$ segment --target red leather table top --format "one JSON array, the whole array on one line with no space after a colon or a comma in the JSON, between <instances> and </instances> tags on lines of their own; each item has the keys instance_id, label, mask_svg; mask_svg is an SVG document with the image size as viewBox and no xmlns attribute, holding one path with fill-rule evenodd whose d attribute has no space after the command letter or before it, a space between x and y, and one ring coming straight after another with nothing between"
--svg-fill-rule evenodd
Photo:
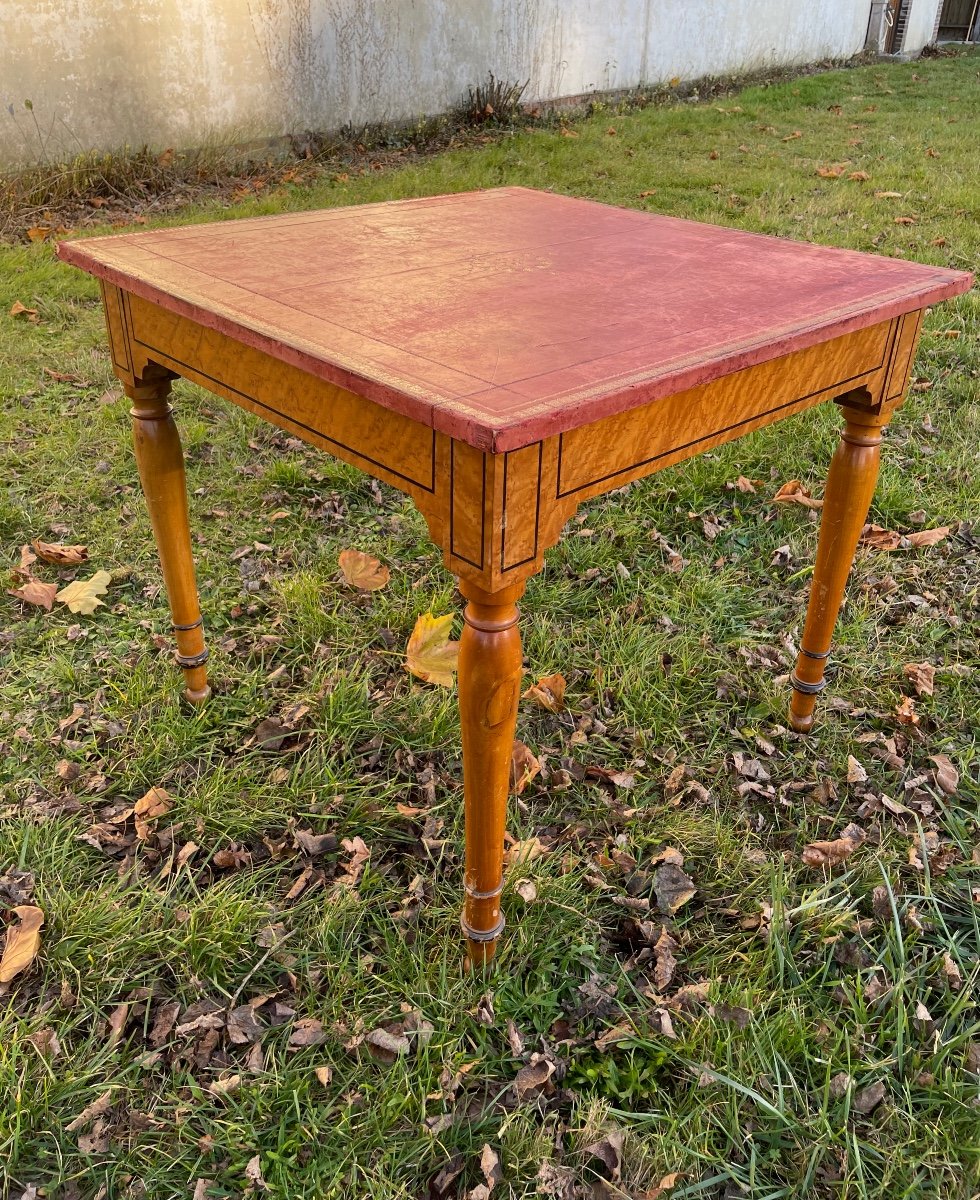
<instances>
[{"instance_id":1,"label":"red leather table top","mask_svg":"<svg viewBox=\"0 0 980 1200\"><path fill-rule=\"evenodd\" d=\"M505 451L967 291L970 273L748 233L521 188L504 189L248 219L60 243L60 257L118 286L485 450Z\"/></svg>"}]
</instances>

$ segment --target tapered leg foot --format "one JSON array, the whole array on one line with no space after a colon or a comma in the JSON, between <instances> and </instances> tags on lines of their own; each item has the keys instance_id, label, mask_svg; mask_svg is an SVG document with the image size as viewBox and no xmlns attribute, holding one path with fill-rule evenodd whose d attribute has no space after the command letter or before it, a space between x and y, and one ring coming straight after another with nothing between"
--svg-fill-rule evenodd
<instances>
[{"instance_id":1,"label":"tapered leg foot","mask_svg":"<svg viewBox=\"0 0 980 1200\"><path fill-rule=\"evenodd\" d=\"M462 580L459 587L467 601L458 665L459 701L463 751L466 845L465 874L465 904L461 922L472 967L478 968L492 960L504 922L500 907L506 810L522 670L522 654L516 601L524 591L523 582L490 594Z\"/></svg>"},{"instance_id":2,"label":"tapered leg foot","mask_svg":"<svg viewBox=\"0 0 980 1200\"><path fill-rule=\"evenodd\" d=\"M882 427L888 419L885 415L844 407L845 427L828 475L818 547L805 625L796 666L790 678L793 691L789 714L789 722L796 731L806 733L813 728L816 697L825 685L824 675L834 629L862 527L865 523L878 476Z\"/></svg>"},{"instance_id":3,"label":"tapered leg foot","mask_svg":"<svg viewBox=\"0 0 980 1200\"><path fill-rule=\"evenodd\" d=\"M176 660L184 674L186 699L196 705L202 704L210 695L205 664L208 658L195 576L191 545L183 455L168 399L170 388L169 379L155 379L124 388L133 403L131 411L136 458L157 547L170 607L177 646Z\"/></svg>"}]
</instances>

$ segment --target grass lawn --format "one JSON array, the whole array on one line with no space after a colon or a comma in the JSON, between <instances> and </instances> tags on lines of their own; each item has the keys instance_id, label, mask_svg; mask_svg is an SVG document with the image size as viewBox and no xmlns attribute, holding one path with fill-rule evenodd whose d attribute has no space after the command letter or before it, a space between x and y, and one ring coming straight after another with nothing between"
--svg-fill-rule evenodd
<instances>
[{"instance_id":1,"label":"grass lawn","mask_svg":"<svg viewBox=\"0 0 980 1200\"><path fill-rule=\"evenodd\" d=\"M976 290L928 317L911 394L889 430L872 520L892 531L950 526L935 546L860 550L814 735L794 736L783 725L792 642L799 635L817 534L816 513L771 497L794 477L819 497L840 421L829 405L583 507L523 601L526 682L559 671L568 679L568 710L558 716L523 702L518 734L545 766L510 808L509 835L544 852L511 868L503 904L510 924L489 977L463 976L459 930L462 837L459 734L454 694L410 679L400 659L417 615L459 611L459 598L409 501L186 383L175 386L216 695L200 713L180 706L166 608L130 446L127 405L114 389L95 284L40 244L0 246L0 529L8 571L29 539L88 544L91 570L112 572L106 603L90 616L40 609L0 595L0 908L34 902L47 914L37 963L0 990L0 1196L84 1197L481 1198L500 1161L493 1197L727 1197L975 1197L980 1191L980 847L978 585L980 578L980 304ZM980 251L978 56L824 73L711 101L624 112L609 107L576 124L503 132L480 144L395 167L282 188L238 207L181 212L180 223L518 183L769 233L971 269ZM353 546L391 566L390 586L364 599L338 583L337 554ZM671 917L657 912L656 864L664 847L677 849L698 891ZM836 836L855 821L869 838L837 871L805 866L803 845ZM152 786L167 790L172 807L136 836L130 809ZM277 750L253 744L260 721L290 721ZM906 664L934 666L934 694L919 695ZM65 583L74 571L37 564L40 577ZM917 726L895 713L904 696L916 700ZM632 776L614 785L586 768ZM16 300L38 315L7 316Z\"/></svg>"}]
</instances>

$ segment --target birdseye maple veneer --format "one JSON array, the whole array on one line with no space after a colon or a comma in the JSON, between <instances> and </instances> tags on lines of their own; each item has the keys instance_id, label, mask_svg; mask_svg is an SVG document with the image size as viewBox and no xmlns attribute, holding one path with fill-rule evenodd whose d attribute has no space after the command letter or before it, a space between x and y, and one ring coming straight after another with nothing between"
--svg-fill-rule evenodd
<instances>
[{"instance_id":1,"label":"birdseye maple veneer","mask_svg":"<svg viewBox=\"0 0 980 1200\"><path fill-rule=\"evenodd\" d=\"M138 465L157 542L189 701L207 699L206 650L192 559L182 452L168 402L171 378L183 376L409 494L467 601L458 667L466 825L464 932L472 962L489 960L504 924L500 906L506 797L523 667L516 602L580 502L824 401L841 404L845 428L828 477L811 597L792 685L790 720L796 731L809 731L843 590L875 485L882 428L903 400L925 307L969 289L970 274L705 225L520 187L219 223L62 243L58 254L100 278L113 365L130 399Z\"/></svg>"}]
</instances>

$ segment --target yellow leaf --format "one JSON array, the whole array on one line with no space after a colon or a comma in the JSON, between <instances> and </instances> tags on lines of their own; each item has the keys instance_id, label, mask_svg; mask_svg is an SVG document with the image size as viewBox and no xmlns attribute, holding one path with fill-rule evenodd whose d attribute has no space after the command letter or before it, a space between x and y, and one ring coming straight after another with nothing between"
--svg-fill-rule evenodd
<instances>
[{"instance_id":1,"label":"yellow leaf","mask_svg":"<svg viewBox=\"0 0 980 1200\"><path fill-rule=\"evenodd\" d=\"M452 613L438 618L427 612L418 618L409 641L406 652L405 667L410 673L426 681L445 687L452 687L453 681L452 676L457 668L459 643L448 640L454 618Z\"/></svg>"},{"instance_id":2,"label":"yellow leaf","mask_svg":"<svg viewBox=\"0 0 980 1200\"><path fill-rule=\"evenodd\" d=\"M38 556L43 561L58 565L76 565L80 564L88 559L88 551L86 545L76 545L50 544L33 538L32 545Z\"/></svg>"},{"instance_id":3,"label":"yellow leaf","mask_svg":"<svg viewBox=\"0 0 980 1200\"><path fill-rule=\"evenodd\" d=\"M44 241L52 231L51 227L36 226L27 229L27 236L31 242L35 242Z\"/></svg>"},{"instance_id":4,"label":"yellow leaf","mask_svg":"<svg viewBox=\"0 0 980 1200\"><path fill-rule=\"evenodd\" d=\"M88 615L94 612L96 607L104 603L97 597L105 593L111 580L109 572L100 569L89 580L76 580L57 593L55 599L67 605L71 612Z\"/></svg>"},{"instance_id":5,"label":"yellow leaf","mask_svg":"<svg viewBox=\"0 0 980 1200\"><path fill-rule=\"evenodd\" d=\"M0 963L0 983L8 983L17 975L29 967L34 960L40 948L40 930L44 922L44 913L40 908L28 905L15 906L13 911L20 924L8 927L6 941Z\"/></svg>"},{"instance_id":6,"label":"yellow leaf","mask_svg":"<svg viewBox=\"0 0 980 1200\"><path fill-rule=\"evenodd\" d=\"M566 682L563 676L559 673L551 676L541 678L522 695L522 699L530 699L546 710L557 714L564 710L564 698Z\"/></svg>"},{"instance_id":7,"label":"yellow leaf","mask_svg":"<svg viewBox=\"0 0 980 1200\"><path fill-rule=\"evenodd\" d=\"M338 562L347 584L364 591L374 591L383 588L391 578L389 568L381 564L376 558L357 550L345 549L339 553Z\"/></svg>"}]
</instances>

